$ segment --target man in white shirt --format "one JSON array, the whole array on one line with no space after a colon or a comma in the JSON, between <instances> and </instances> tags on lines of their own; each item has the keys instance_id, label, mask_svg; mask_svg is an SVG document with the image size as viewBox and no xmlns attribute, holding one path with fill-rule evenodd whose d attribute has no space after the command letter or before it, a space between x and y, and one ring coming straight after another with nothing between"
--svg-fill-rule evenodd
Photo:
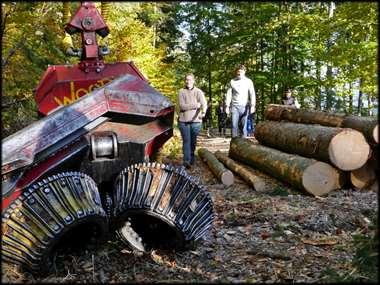
<instances>
[{"instance_id":1,"label":"man in white shirt","mask_svg":"<svg viewBox=\"0 0 380 285\"><path fill-rule=\"evenodd\" d=\"M226 112L228 115L231 111L231 121L232 125L231 130L232 134L232 138L239 136L247 137L247 118L249 113L255 113L256 97L254 87L252 80L245 76L246 69L244 65L240 65L236 70L236 77L230 81L230 82L226 97Z\"/></svg>"}]
</instances>

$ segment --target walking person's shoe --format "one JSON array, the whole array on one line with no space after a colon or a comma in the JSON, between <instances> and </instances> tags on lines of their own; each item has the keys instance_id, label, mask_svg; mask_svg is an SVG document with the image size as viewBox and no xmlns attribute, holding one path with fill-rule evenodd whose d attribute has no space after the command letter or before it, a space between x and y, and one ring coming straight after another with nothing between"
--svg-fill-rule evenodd
<instances>
[{"instance_id":1,"label":"walking person's shoe","mask_svg":"<svg viewBox=\"0 0 380 285\"><path fill-rule=\"evenodd\" d=\"M188 162L184 162L183 165L186 169L191 169L191 164Z\"/></svg>"}]
</instances>

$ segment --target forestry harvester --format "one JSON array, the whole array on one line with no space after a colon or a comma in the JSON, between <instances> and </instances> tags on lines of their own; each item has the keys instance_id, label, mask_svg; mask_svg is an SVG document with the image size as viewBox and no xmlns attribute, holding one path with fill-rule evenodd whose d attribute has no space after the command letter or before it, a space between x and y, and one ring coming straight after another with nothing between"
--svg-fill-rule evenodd
<instances>
[{"instance_id":1,"label":"forestry harvester","mask_svg":"<svg viewBox=\"0 0 380 285\"><path fill-rule=\"evenodd\" d=\"M159 149L173 134L174 106L167 98L151 87L147 80L132 62L104 63L103 56L109 53L108 48L97 44L96 34L105 37L110 32L104 20L92 2L81 2L80 6L64 29L68 34L81 33L82 49L67 48L70 54L81 58L77 65L57 65L49 66L36 89L35 98L41 119L2 140L2 260L7 263L16 264L32 272L47 271L52 264L52 254L67 241L78 243L89 238L99 238L108 233L113 233L135 250L144 252L154 248L175 249L186 249L205 234L211 228L214 216L211 197L199 180L188 175L184 168L149 161Z\"/></svg>"}]
</instances>

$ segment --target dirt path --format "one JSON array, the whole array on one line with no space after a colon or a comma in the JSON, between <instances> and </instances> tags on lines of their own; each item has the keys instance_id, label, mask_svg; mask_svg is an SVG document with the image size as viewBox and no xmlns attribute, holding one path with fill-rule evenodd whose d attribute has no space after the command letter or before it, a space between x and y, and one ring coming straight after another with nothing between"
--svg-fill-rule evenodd
<instances>
[{"instance_id":1,"label":"dirt path","mask_svg":"<svg viewBox=\"0 0 380 285\"><path fill-rule=\"evenodd\" d=\"M57 269L56 273L38 280L28 275L18 276L13 270L7 271L7 275L24 282L215 282L334 282L333 275L342 278L355 278L355 269L351 265L356 250L353 244L353 236L358 234L365 235L372 233L371 222L377 217L378 201L376 191L357 191L350 189L334 191L324 198L316 198L293 190L286 185L261 174L266 179L274 186L267 193L258 193L236 176L234 185L226 187L215 178L203 162L196 160L194 167L188 171L191 175L198 176L207 187L212 196L216 213L214 228L197 245L195 249L178 253L156 251L140 256L134 254L123 244L112 237L94 248L90 245L79 253L68 252L57 257L56 265ZM228 151L229 138L210 138L200 135L198 147L206 147L212 151L219 150ZM173 161L177 164L181 159L181 153Z\"/></svg>"}]
</instances>

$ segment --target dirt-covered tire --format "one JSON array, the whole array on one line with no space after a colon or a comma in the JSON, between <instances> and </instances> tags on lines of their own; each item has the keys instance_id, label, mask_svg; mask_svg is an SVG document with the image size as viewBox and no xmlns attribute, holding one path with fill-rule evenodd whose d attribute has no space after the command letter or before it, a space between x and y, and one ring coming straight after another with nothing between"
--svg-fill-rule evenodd
<instances>
[{"instance_id":1,"label":"dirt-covered tire","mask_svg":"<svg viewBox=\"0 0 380 285\"><path fill-rule=\"evenodd\" d=\"M116 219L116 232L119 237L135 250L140 251L148 251L154 248L171 249L186 249L203 236L212 226L214 216L212 199L204 186L200 184L198 180L188 174L183 167L176 167L152 162L136 164L128 167L119 174L115 182L115 188L113 200L113 215Z\"/></svg>"},{"instance_id":2,"label":"dirt-covered tire","mask_svg":"<svg viewBox=\"0 0 380 285\"><path fill-rule=\"evenodd\" d=\"M97 186L91 177L85 174L76 172L65 172L47 178L35 183L29 187L2 213L2 256L3 262L19 265L23 268L35 273L46 273L51 269L52 261L52 254L61 241L82 230L91 231L91 234L102 235L108 230L108 218L102 206ZM77 236L76 240L80 240L84 236Z\"/></svg>"}]
</instances>

